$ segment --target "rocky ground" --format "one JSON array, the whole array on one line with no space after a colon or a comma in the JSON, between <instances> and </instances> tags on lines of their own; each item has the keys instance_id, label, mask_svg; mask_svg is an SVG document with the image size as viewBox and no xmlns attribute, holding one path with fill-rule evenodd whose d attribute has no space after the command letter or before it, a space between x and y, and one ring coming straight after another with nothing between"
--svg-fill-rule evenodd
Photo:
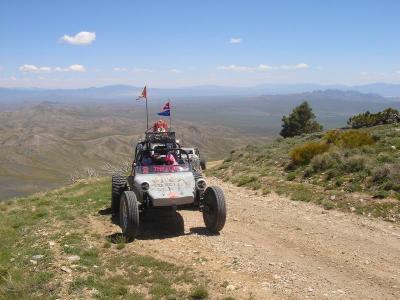
<instances>
[{"instance_id":1,"label":"rocky ground","mask_svg":"<svg viewBox=\"0 0 400 300\"><path fill-rule=\"evenodd\" d=\"M187 265L208 275L212 282L209 287L213 290L211 295L224 297L231 296L237 299L307 298L330 299L400 299L400 227L392 223L336 211L328 211L312 204L292 201L274 194L262 196L256 193L213 178L208 178L209 185L220 185L225 193L228 209L227 223L220 235L210 235L205 231L201 214L195 211L181 211L171 218L155 215L147 216L142 225L142 235L135 241L127 245L123 251L133 251L139 253L150 253L158 258L180 265ZM105 237L118 233L120 229L111 223L109 215L95 215L90 218L90 225L94 231ZM180 224L183 218L184 224L184 232L175 224Z\"/></svg>"}]
</instances>

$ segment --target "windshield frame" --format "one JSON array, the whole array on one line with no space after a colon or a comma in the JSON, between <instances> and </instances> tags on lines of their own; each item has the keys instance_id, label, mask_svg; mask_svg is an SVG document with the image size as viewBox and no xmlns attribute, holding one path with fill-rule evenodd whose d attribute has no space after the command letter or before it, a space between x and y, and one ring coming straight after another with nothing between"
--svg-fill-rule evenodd
<instances>
[{"instance_id":1,"label":"windshield frame","mask_svg":"<svg viewBox=\"0 0 400 300\"><path fill-rule=\"evenodd\" d=\"M156 149L141 149L136 153L135 162L135 172L142 174L164 174L169 173L192 172L192 166L189 155L184 149L180 148L168 148L160 149L159 153ZM155 164L143 165L138 162L142 160L142 157L146 152L149 156L156 154L156 153L162 157L171 151L178 152L179 158L183 159L184 163L171 165L165 164ZM183 158L182 155L186 155L186 158Z\"/></svg>"}]
</instances>

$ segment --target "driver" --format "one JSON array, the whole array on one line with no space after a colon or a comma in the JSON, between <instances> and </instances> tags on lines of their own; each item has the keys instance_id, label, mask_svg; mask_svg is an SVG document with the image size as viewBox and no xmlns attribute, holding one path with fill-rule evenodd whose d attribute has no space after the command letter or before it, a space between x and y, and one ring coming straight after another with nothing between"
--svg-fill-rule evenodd
<instances>
[{"instance_id":1,"label":"driver","mask_svg":"<svg viewBox=\"0 0 400 300\"><path fill-rule=\"evenodd\" d=\"M177 161L176 160L175 156L173 152L167 152L169 153L165 156L164 160L165 164L170 165L178 165Z\"/></svg>"},{"instance_id":2,"label":"driver","mask_svg":"<svg viewBox=\"0 0 400 300\"><path fill-rule=\"evenodd\" d=\"M149 166L153 164L153 161L149 154L145 154L142 159L141 164L143 166Z\"/></svg>"}]
</instances>

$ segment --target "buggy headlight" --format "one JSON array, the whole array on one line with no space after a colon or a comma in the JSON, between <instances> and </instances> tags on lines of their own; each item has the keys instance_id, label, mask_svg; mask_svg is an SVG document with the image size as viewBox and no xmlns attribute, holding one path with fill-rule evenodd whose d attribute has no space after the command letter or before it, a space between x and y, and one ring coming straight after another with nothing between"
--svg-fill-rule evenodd
<instances>
[{"instance_id":1,"label":"buggy headlight","mask_svg":"<svg viewBox=\"0 0 400 300\"><path fill-rule=\"evenodd\" d=\"M141 184L141 188L144 192L145 191L149 190L149 186L150 187L148 182L144 182Z\"/></svg>"},{"instance_id":2,"label":"buggy headlight","mask_svg":"<svg viewBox=\"0 0 400 300\"><path fill-rule=\"evenodd\" d=\"M205 180L203 179L199 179L198 181L197 179L196 186L199 190L205 190L207 186L207 184Z\"/></svg>"}]
</instances>

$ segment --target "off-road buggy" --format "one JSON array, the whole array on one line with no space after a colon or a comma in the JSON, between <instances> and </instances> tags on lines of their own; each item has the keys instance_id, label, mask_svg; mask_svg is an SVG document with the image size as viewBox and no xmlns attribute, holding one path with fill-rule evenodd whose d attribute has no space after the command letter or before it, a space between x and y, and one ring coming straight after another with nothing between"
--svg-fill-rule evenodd
<instances>
[{"instance_id":1,"label":"off-road buggy","mask_svg":"<svg viewBox=\"0 0 400 300\"><path fill-rule=\"evenodd\" d=\"M184 149L187 153L191 162L192 162L192 165L199 166L200 166L202 170L205 170L206 168L206 161L205 159L201 157L199 149L197 147L193 148L191 148L183 147L183 151Z\"/></svg>"},{"instance_id":2,"label":"off-road buggy","mask_svg":"<svg viewBox=\"0 0 400 300\"><path fill-rule=\"evenodd\" d=\"M119 216L119 224L126 239L131 241L139 235L139 226L142 213L149 210L165 208L178 209L197 209L203 213L203 217L206 228L213 233L217 233L224 227L226 218L226 206L223 190L216 186L207 186L200 169L192 165L187 152L177 143L174 132L146 132L144 140L137 143L131 172L128 177L118 174L112 175L112 212L114 216Z\"/></svg>"}]
</instances>

